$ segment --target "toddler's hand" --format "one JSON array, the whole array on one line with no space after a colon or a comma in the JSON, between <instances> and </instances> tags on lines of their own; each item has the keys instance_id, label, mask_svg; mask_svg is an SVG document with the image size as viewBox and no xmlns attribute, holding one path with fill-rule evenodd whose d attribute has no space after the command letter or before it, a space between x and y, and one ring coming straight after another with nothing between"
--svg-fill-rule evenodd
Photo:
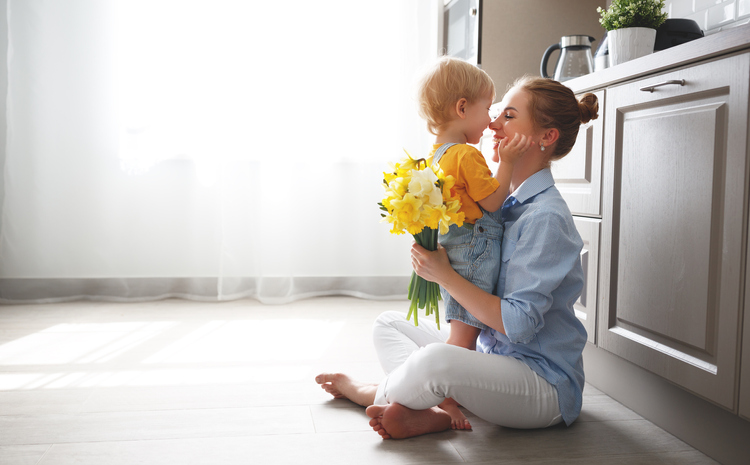
<instances>
[{"instance_id":1,"label":"toddler's hand","mask_svg":"<svg viewBox=\"0 0 750 465\"><path fill-rule=\"evenodd\" d=\"M530 147L533 143L530 137L516 133L513 138L509 140L507 137L496 141L494 153L492 158L494 162L498 162L515 163Z\"/></svg>"}]
</instances>

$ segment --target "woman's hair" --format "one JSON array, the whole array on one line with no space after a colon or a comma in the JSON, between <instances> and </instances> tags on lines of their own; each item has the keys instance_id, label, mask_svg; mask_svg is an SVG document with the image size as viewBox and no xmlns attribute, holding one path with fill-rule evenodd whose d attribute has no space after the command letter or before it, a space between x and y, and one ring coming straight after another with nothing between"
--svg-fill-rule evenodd
<instances>
[{"instance_id":1,"label":"woman's hair","mask_svg":"<svg viewBox=\"0 0 750 465\"><path fill-rule=\"evenodd\" d=\"M436 64L427 72L420 82L418 95L419 109L420 116L426 120L428 129L432 134L436 135L440 127L452 120L455 116L455 104L464 97L468 103L474 103L480 99L486 97L495 98L495 87L489 75L484 71L460 59L445 56L438 60Z\"/></svg>"},{"instance_id":2,"label":"woman's hair","mask_svg":"<svg viewBox=\"0 0 750 465\"><path fill-rule=\"evenodd\" d=\"M595 94L587 93L578 100L571 89L552 79L528 76L523 76L515 81L513 87L527 92L532 120L537 128L544 129L556 128L560 132L554 152L549 155L551 161L560 159L569 153L576 141L580 126L598 117L598 100Z\"/></svg>"}]
</instances>

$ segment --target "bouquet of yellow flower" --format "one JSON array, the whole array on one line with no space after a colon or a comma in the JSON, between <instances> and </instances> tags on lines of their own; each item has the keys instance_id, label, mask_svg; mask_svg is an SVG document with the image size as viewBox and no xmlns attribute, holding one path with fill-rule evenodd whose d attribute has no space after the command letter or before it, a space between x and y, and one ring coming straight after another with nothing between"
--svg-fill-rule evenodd
<instances>
[{"instance_id":1,"label":"bouquet of yellow flower","mask_svg":"<svg viewBox=\"0 0 750 465\"><path fill-rule=\"evenodd\" d=\"M454 176L446 176L437 164L429 165L425 159L414 159L406 152L407 157L397 163L391 164L392 172L384 172L383 184L387 195L379 204L385 221L392 225L391 233L396 234L410 233L417 243L428 250L437 250L439 232L444 235L452 224L463 225L464 213L459 211L461 204L460 198L453 188L455 184ZM438 302L441 298L439 286L435 283L427 281L412 272L411 280L408 289L408 297L411 301L407 319L414 315L414 324L418 325L418 309L425 309L426 317L434 313L439 329L439 315Z\"/></svg>"}]
</instances>

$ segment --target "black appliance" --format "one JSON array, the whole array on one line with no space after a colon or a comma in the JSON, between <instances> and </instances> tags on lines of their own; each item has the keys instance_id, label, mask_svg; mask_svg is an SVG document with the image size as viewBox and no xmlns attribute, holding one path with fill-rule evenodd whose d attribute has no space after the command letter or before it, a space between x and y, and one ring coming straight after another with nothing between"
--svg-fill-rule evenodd
<instances>
[{"instance_id":1,"label":"black appliance","mask_svg":"<svg viewBox=\"0 0 750 465\"><path fill-rule=\"evenodd\" d=\"M667 19L657 30L654 51L659 51L697 39L705 36L696 21L689 19L673 18L675 19Z\"/></svg>"}]
</instances>

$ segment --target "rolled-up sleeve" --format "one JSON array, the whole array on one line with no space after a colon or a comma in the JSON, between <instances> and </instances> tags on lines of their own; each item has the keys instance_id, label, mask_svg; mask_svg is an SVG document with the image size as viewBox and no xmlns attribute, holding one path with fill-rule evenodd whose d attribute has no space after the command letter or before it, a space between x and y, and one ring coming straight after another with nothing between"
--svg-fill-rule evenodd
<instances>
[{"instance_id":1,"label":"rolled-up sleeve","mask_svg":"<svg viewBox=\"0 0 750 465\"><path fill-rule=\"evenodd\" d=\"M506 334L511 342L525 344L532 342L545 323L545 315L553 303L552 293L565 278L580 258L580 240L577 232L565 218L554 210L541 209L524 216L522 224L517 224L516 237L508 237L504 238L501 274L505 281L502 303L502 316Z\"/></svg>"}]
</instances>

